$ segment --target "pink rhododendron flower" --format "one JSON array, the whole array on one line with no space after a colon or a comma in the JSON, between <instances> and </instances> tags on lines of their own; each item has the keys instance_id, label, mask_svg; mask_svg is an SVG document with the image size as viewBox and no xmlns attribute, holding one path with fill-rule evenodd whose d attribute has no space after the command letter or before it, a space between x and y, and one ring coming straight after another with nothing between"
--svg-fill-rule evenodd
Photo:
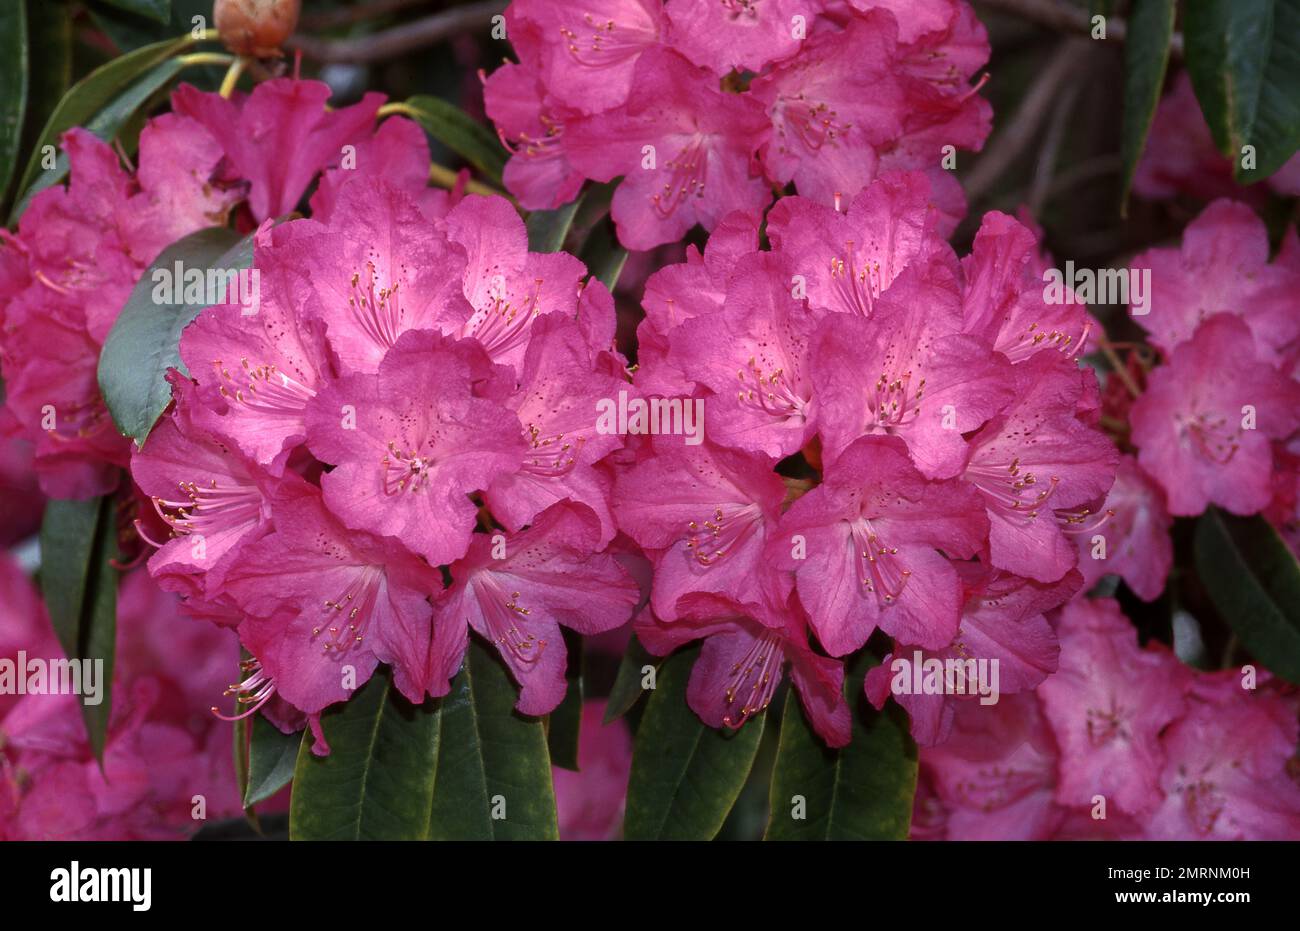
<instances>
[{"instance_id":1,"label":"pink rhododendron flower","mask_svg":"<svg viewBox=\"0 0 1300 931\"><path fill-rule=\"evenodd\" d=\"M657 47L643 53L637 62L631 93L624 107L568 124L564 141L569 160L588 177L602 182L623 175L611 208L621 242L630 249L645 249L681 238L697 222L711 231L726 214L737 209L758 215L771 200L771 191L761 175L751 169L751 157L768 125L760 104L752 98L717 91L715 78L665 48Z\"/></svg>"},{"instance_id":2,"label":"pink rhododendron flower","mask_svg":"<svg viewBox=\"0 0 1300 931\"><path fill-rule=\"evenodd\" d=\"M57 498L88 498L112 489L117 483L116 467L127 464L129 443L119 435L100 396L96 371L100 348L137 279L165 246L196 229L222 223L241 191L211 181L221 153L201 125L179 115L165 115L149 123L140 134L139 170L133 175L122 169L116 152L87 131L74 127L61 139L70 163L69 186L48 188L35 195L20 219L17 234L0 233L0 366L5 382L5 406L11 417L9 429L35 446L35 466L43 491Z\"/></svg>"},{"instance_id":3,"label":"pink rhododendron flower","mask_svg":"<svg viewBox=\"0 0 1300 931\"><path fill-rule=\"evenodd\" d=\"M1142 600L1153 601L1162 592L1173 561L1173 546L1169 531L1173 522L1165 507L1163 490L1138 465L1133 457L1125 455L1120 458L1115 480L1103 506L1108 521L1093 533L1077 533L1075 537L1079 552L1078 567L1085 580L1085 588L1091 588L1106 574L1118 574ZM1101 557L1096 556L1098 535L1102 541Z\"/></svg>"},{"instance_id":4,"label":"pink rhododendron flower","mask_svg":"<svg viewBox=\"0 0 1300 931\"><path fill-rule=\"evenodd\" d=\"M718 2L700 3L689 0L667 0L665 8L671 27L671 44L697 65L709 68L721 76L735 70L761 71L767 64L793 56L803 48L803 37L811 30L813 18L824 8L823 0L722 0Z\"/></svg>"},{"instance_id":5,"label":"pink rhododendron flower","mask_svg":"<svg viewBox=\"0 0 1300 931\"><path fill-rule=\"evenodd\" d=\"M762 601L758 583L768 572L763 549L778 522L785 489L766 457L707 444L690 447L674 436L655 439L652 453L618 474L614 497L620 528L655 558L652 604L657 616L669 620L677 617L679 599L694 592L715 593L743 605L757 605Z\"/></svg>"},{"instance_id":6,"label":"pink rhododendron flower","mask_svg":"<svg viewBox=\"0 0 1300 931\"><path fill-rule=\"evenodd\" d=\"M1063 608L1058 629L1061 641L1060 668L1039 689L1044 714L1053 727L1062 755L1056 799L1063 804L1084 807L1093 804L1093 796L1103 794L1114 808L1132 815L1148 815L1160 802L1159 780L1164 761L1158 738L1164 727L1184 713L1191 674L1167 649L1151 643L1146 650L1138 648L1135 632L1113 599L1078 600Z\"/></svg>"},{"instance_id":7,"label":"pink rhododendron flower","mask_svg":"<svg viewBox=\"0 0 1300 931\"><path fill-rule=\"evenodd\" d=\"M331 703L343 700L368 679L380 661L391 665L397 690L417 704L427 694L446 694L445 658L431 654L429 593L441 587L438 571L410 553L398 540L344 527L326 508L318 488L286 477L271 502L275 530L256 542L242 546L223 586L247 617L239 629L241 641L257 660L240 689L253 699L253 709L276 693L299 709L314 716Z\"/></svg>"},{"instance_id":8,"label":"pink rhododendron flower","mask_svg":"<svg viewBox=\"0 0 1300 931\"><path fill-rule=\"evenodd\" d=\"M958 564L966 595L957 632L951 644L940 650L924 650L901 644L877 666L869 670L865 678L865 692L871 703L880 709L890 694L908 711L912 735L924 747L943 743L950 734L958 704L974 700L984 707L1002 700L1003 695L1032 691L1057 669L1059 646L1056 634L1044 614L1068 600L1080 587L1080 576L1072 572L1058 582L1044 584L999 572L982 571L972 564ZM932 658L942 663L961 662L960 694L918 692L911 685ZM921 670L915 670L919 654ZM895 680L904 687L895 690Z\"/></svg>"},{"instance_id":9,"label":"pink rhododendron flower","mask_svg":"<svg viewBox=\"0 0 1300 931\"><path fill-rule=\"evenodd\" d=\"M624 104L633 85L633 70L642 52L658 43L665 26L661 0L587 0L580 4L555 3L550 0L513 0L506 15L513 44L528 61L533 61L547 92L563 105L589 115Z\"/></svg>"},{"instance_id":10,"label":"pink rhododendron flower","mask_svg":"<svg viewBox=\"0 0 1300 931\"><path fill-rule=\"evenodd\" d=\"M731 599L712 595L689 595L681 601L683 617L667 623L646 612L638 619L635 630L642 643L653 653L663 655L688 642L701 638L705 642L693 667L687 689L687 703L706 724L713 727L738 728L768 707L789 662L790 676L812 728L833 748L848 744L852 722L843 693L843 662L819 655L809 647L807 621L795 607L770 613L751 610Z\"/></svg>"},{"instance_id":11,"label":"pink rhododendron flower","mask_svg":"<svg viewBox=\"0 0 1300 931\"><path fill-rule=\"evenodd\" d=\"M1165 801L1151 817L1145 836L1154 839L1294 839L1300 831L1300 788L1289 768L1297 749L1296 699L1281 696L1264 684L1255 694L1242 687L1242 675L1234 669L1200 677L1188 695L1188 713L1169 728L1160 741L1168 757L1160 778Z\"/></svg>"},{"instance_id":12,"label":"pink rhododendron flower","mask_svg":"<svg viewBox=\"0 0 1300 931\"><path fill-rule=\"evenodd\" d=\"M769 548L769 558L782 569L794 571L799 598L807 609L813 630L831 655L841 656L862 646L877 625L899 640L938 650L950 642L958 629L962 585L954 568L939 550L959 559L974 556L989 529L975 490L957 481L927 482L911 463L902 440L890 437L863 437L856 441L829 466L824 483L797 500L786 513ZM794 534L806 539L807 557L799 560L791 554Z\"/></svg>"},{"instance_id":13,"label":"pink rhododendron flower","mask_svg":"<svg viewBox=\"0 0 1300 931\"><path fill-rule=\"evenodd\" d=\"M516 709L525 714L544 714L554 709L564 697L566 657L559 624L585 634L595 634L627 623L640 596L636 583L609 553L593 553L601 532L595 515L582 506L565 503L552 506L525 532L495 538L476 534L465 557L450 566L453 584L436 608L435 643L465 643L466 624L494 644L521 689Z\"/></svg>"},{"instance_id":14,"label":"pink rhododendron flower","mask_svg":"<svg viewBox=\"0 0 1300 931\"><path fill-rule=\"evenodd\" d=\"M101 769L89 746L77 695L32 693L0 699L0 838L11 840L180 840L203 825L193 817L193 796L203 795L207 819L229 818L240 811L231 754L229 728L206 713L206 701L237 663L238 651L232 635L201 624L176 631L174 597L161 592L144 572L134 572L124 577L119 595L113 705ZM19 636L0 640L0 655L12 661L22 649L30 659L59 660L64 656L34 589L8 557L0 559L0 586L7 594L2 629Z\"/></svg>"},{"instance_id":15,"label":"pink rhododendron flower","mask_svg":"<svg viewBox=\"0 0 1300 931\"><path fill-rule=\"evenodd\" d=\"M475 521L475 507L467 496L520 467L525 447L519 423L501 404L471 395L471 366L454 341L435 333L412 332L398 340L374 374L352 374L326 387L307 406L308 446L317 458L336 467L320 479L325 501L332 513L352 528L402 540L408 548L435 565L449 563L465 553ZM474 343L465 350L484 352Z\"/></svg>"},{"instance_id":16,"label":"pink rhododendron flower","mask_svg":"<svg viewBox=\"0 0 1300 931\"><path fill-rule=\"evenodd\" d=\"M1015 368L1017 400L971 439L971 449L963 477L981 493L990 521L989 552L992 565L1046 583L1060 578L1077 564L1077 553L1068 535L1086 531L1096 521L1089 503L1100 501L1112 483L1118 452L1106 438L1076 418L1081 384L1076 366L1054 353L1044 353Z\"/></svg>"},{"instance_id":17,"label":"pink rhododendron flower","mask_svg":"<svg viewBox=\"0 0 1300 931\"><path fill-rule=\"evenodd\" d=\"M780 458L798 451L810 437L814 426L813 389L809 358L816 318L790 294L790 264L776 253L753 253L737 262L721 312L687 320L671 333L669 359L689 378L713 392L703 403L707 433L722 443Z\"/></svg>"},{"instance_id":18,"label":"pink rhododendron flower","mask_svg":"<svg viewBox=\"0 0 1300 931\"><path fill-rule=\"evenodd\" d=\"M1201 323L1218 313L1235 314L1252 329L1262 357L1271 361L1300 336L1300 315L1296 314L1295 295L1300 286L1300 270L1279 262L1269 264L1268 234L1263 223L1247 206L1222 199L1211 204L1185 229L1181 249L1151 249L1132 260L1132 268L1150 271L1149 314L1133 318L1148 332L1150 341L1167 355L1191 338Z\"/></svg>"},{"instance_id":19,"label":"pink rhododendron flower","mask_svg":"<svg viewBox=\"0 0 1300 931\"><path fill-rule=\"evenodd\" d=\"M991 212L984 216L970 255L961 260L965 284L962 307L963 331L981 336L1017 365L1040 351L1053 350L1072 358L1087 350L1089 334L1095 329L1085 302L1070 299L1049 303L1045 298L1044 272L1048 264L1038 251L1038 238L1034 231L1006 214Z\"/></svg>"},{"instance_id":20,"label":"pink rhododendron flower","mask_svg":"<svg viewBox=\"0 0 1300 931\"><path fill-rule=\"evenodd\" d=\"M768 175L780 185L793 181L801 195L829 205L838 198L851 199L874 178L878 162L877 149L902 133L903 93L891 73L894 54L896 23L889 15L874 15L851 21L844 31L819 33L803 43L798 55L753 82L752 93L766 106L772 122L772 134L762 154ZM703 9L715 9L717 4L702 4ZM767 3L759 5L767 15Z\"/></svg>"},{"instance_id":21,"label":"pink rhododendron flower","mask_svg":"<svg viewBox=\"0 0 1300 931\"><path fill-rule=\"evenodd\" d=\"M1191 340L1174 349L1168 363L1151 372L1145 393L1134 404L1131 415L1133 443L1139 448L1138 464L1163 487L1171 515L1197 515L1212 503L1238 514L1252 514L1267 506L1271 497L1270 471L1272 460L1270 440L1287 436L1300 425L1300 385L1271 366L1248 326L1235 316L1220 313L1200 324Z\"/></svg>"},{"instance_id":22,"label":"pink rhododendron flower","mask_svg":"<svg viewBox=\"0 0 1300 931\"><path fill-rule=\"evenodd\" d=\"M343 156L343 146L358 143L372 124L384 96L368 92L360 103L334 111L325 110L331 91L323 82L277 78L258 84L249 95L230 99L183 84L173 95L174 111L197 120L215 137L225 154L228 174L249 181L248 204L257 222L282 216L294 210L313 178L323 169L336 166ZM277 153L276 158L267 158L268 151Z\"/></svg>"}]
</instances>

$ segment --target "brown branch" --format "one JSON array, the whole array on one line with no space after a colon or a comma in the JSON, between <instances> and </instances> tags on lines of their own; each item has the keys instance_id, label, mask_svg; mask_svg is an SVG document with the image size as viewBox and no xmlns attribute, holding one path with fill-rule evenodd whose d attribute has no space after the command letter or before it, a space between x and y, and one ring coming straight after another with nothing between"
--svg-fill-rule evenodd
<instances>
[{"instance_id":1,"label":"brown branch","mask_svg":"<svg viewBox=\"0 0 1300 931\"><path fill-rule=\"evenodd\" d=\"M308 32L331 29L350 25L370 19L375 19L411 8L430 4L433 0L370 0L370 2L342 8L315 12L304 13L299 22L299 29Z\"/></svg>"},{"instance_id":2,"label":"brown branch","mask_svg":"<svg viewBox=\"0 0 1300 931\"><path fill-rule=\"evenodd\" d=\"M285 45L291 50L300 50L304 56L320 62L360 63L396 57L464 32L488 26L494 16L502 13L507 5L505 0L488 0L451 9L370 35L356 38L331 40L302 35L293 36Z\"/></svg>"},{"instance_id":3,"label":"brown branch","mask_svg":"<svg viewBox=\"0 0 1300 931\"><path fill-rule=\"evenodd\" d=\"M1054 52L1051 61L1039 75L1004 129L995 134L971 172L963 181L969 202L973 203L981 199L996 182L1026 150L1037 135L1066 81L1074 76L1091 50L1086 41L1071 38L1062 41Z\"/></svg>"},{"instance_id":4,"label":"brown branch","mask_svg":"<svg viewBox=\"0 0 1300 931\"><path fill-rule=\"evenodd\" d=\"M1091 35L1093 14L1085 8L1057 0L975 0L977 6L1012 15L1044 27L1063 32ZM1118 16L1106 16L1105 21L1107 39L1123 42L1127 35L1127 22ZM1181 59L1183 55L1183 36L1176 32L1171 36L1170 51L1172 58Z\"/></svg>"}]
</instances>

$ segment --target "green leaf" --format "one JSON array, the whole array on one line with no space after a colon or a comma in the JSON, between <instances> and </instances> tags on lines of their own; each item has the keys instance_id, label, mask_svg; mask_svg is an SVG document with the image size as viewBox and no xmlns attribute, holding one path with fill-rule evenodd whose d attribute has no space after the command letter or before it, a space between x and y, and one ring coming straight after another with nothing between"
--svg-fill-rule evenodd
<instances>
[{"instance_id":1,"label":"green leaf","mask_svg":"<svg viewBox=\"0 0 1300 931\"><path fill-rule=\"evenodd\" d=\"M29 52L27 16L24 2L18 0L0 8L0 203L5 200L16 166L28 97Z\"/></svg>"},{"instance_id":2,"label":"green leaf","mask_svg":"<svg viewBox=\"0 0 1300 931\"><path fill-rule=\"evenodd\" d=\"M518 690L495 655L476 638L471 639L464 666L452 684L451 692L442 699L442 741L437 766L437 777L429 823L430 839L485 840L539 840L559 838L547 741L540 721L522 716L513 709Z\"/></svg>"},{"instance_id":3,"label":"green leaf","mask_svg":"<svg viewBox=\"0 0 1300 931\"><path fill-rule=\"evenodd\" d=\"M709 840L717 835L745 783L762 737L766 713L756 715L734 733L707 727L686 704L686 689L691 669L701 650L697 646L679 651L667 659L658 672L656 686L637 730L628 791L624 833L628 840L672 839L677 840Z\"/></svg>"},{"instance_id":4,"label":"green leaf","mask_svg":"<svg viewBox=\"0 0 1300 931\"><path fill-rule=\"evenodd\" d=\"M1176 0L1135 0L1130 13L1125 49L1125 80L1122 128L1122 163L1121 212L1126 213L1128 198L1135 170L1144 146L1161 92L1167 67L1176 12Z\"/></svg>"},{"instance_id":5,"label":"green leaf","mask_svg":"<svg viewBox=\"0 0 1300 931\"><path fill-rule=\"evenodd\" d=\"M251 720L251 735L248 754L248 776L243 801L244 808L251 807L273 796L292 780L295 771L299 748L302 741L298 734L284 734L259 713L246 720Z\"/></svg>"},{"instance_id":6,"label":"green leaf","mask_svg":"<svg viewBox=\"0 0 1300 931\"><path fill-rule=\"evenodd\" d=\"M161 23L167 23L171 17L170 0L101 0L105 3L127 12L143 16Z\"/></svg>"},{"instance_id":7,"label":"green leaf","mask_svg":"<svg viewBox=\"0 0 1300 931\"><path fill-rule=\"evenodd\" d=\"M582 199L581 195L574 201L554 210L534 211L528 215L526 222L530 252L556 252L562 249Z\"/></svg>"},{"instance_id":8,"label":"green leaf","mask_svg":"<svg viewBox=\"0 0 1300 931\"><path fill-rule=\"evenodd\" d=\"M1237 180L1247 183L1268 177L1296 151L1300 139L1300 0L1198 0L1187 4L1184 17L1185 54L1191 81L1218 149L1233 162ZM1243 147L1253 146L1256 165L1252 170L1243 167Z\"/></svg>"},{"instance_id":9,"label":"green leaf","mask_svg":"<svg viewBox=\"0 0 1300 931\"><path fill-rule=\"evenodd\" d=\"M252 265L252 236L241 238L236 232L216 226L190 234L165 249L137 283L107 337L99 360L98 377L105 401L120 432L142 446L171 397L171 389L164 377L169 366L188 374L178 353L181 332L206 305L199 303L156 303L154 269L164 269L173 274L178 261L187 273L192 269L245 269Z\"/></svg>"},{"instance_id":10,"label":"green leaf","mask_svg":"<svg viewBox=\"0 0 1300 931\"><path fill-rule=\"evenodd\" d=\"M66 93L72 79L72 41L71 8L69 4L44 0L26 0L29 54L29 61L40 61L40 66L29 73L28 105L23 136L23 151L34 150L38 134ZM15 197L22 191L15 190Z\"/></svg>"},{"instance_id":11,"label":"green leaf","mask_svg":"<svg viewBox=\"0 0 1300 931\"><path fill-rule=\"evenodd\" d=\"M134 82L192 42L189 35L149 45L114 59L94 71L71 88L54 110L37 140L17 188L23 196L11 214L11 223L20 213L37 178L42 175L42 149L47 145L57 146L61 134L73 126L88 125L94 117L107 107ZM44 183L55 183L57 178Z\"/></svg>"},{"instance_id":12,"label":"green leaf","mask_svg":"<svg viewBox=\"0 0 1300 931\"><path fill-rule=\"evenodd\" d=\"M416 708L392 689L390 672L383 667L345 703L326 710L320 721L331 750L328 757L316 757L310 750L313 740L310 730L304 733L297 756L290 807L290 835L292 839L331 840L419 839L426 836L440 740L440 716L434 700Z\"/></svg>"},{"instance_id":13,"label":"green leaf","mask_svg":"<svg viewBox=\"0 0 1300 931\"><path fill-rule=\"evenodd\" d=\"M810 727L795 689L790 689L786 697L770 797L771 809L765 838L771 840L906 840L909 831L917 776L917 752L901 709L892 703L879 713L867 706L862 696L863 669L845 677L845 694L854 713L851 743L842 749L829 749ZM801 818L794 817L799 803Z\"/></svg>"},{"instance_id":14,"label":"green leaf","mask_svg":"<svg viewBox=\"0 0 1300 931\"><path fill-rule=\"evenodd\" d=\"M320 719L332 753L324 758L311 754L312 735L305 733L297 757L290 810L290 835L296 839L556 839L558 830L546 739L540 720L522 717L512 709L518 692L503 666L476 640L472 640L464 665L447 696L415 708L395 691L385 667L345 703L330 709Z\"/></svg>"},{"instance_id":15,"label":"green leaf","mask_svg":"<svg viewBox=\"0 0 1300 931\"><path fill-rule=\"evenodd\" d=\"M1266 179L1288 161L1300 146L1300 0L1276 0L1274 8L1273 35L1249 142L1256 148L1256 168L1244 169L1239 155L1234 160L1236 179L1244 184Z\"/></svg>"},{"instance_id":16,"label":"green leaf","mask_svg":"<svg viewBox=\"0 0 1300 931\"><path fill-rule=\"evenodd\" d=\"M548 715L545 726L549 753L553 765L574 771L580 770L578 758L584 693L583 660L583 642L581 636L566 628L562 632L567 653L566 680L567 686L564 698L559 706Z\"/></svg>"},{"instance_id":17,"label":"green leaf","mask_svg":"<svg viewBox=\"0 0 1300 931\"><path fill-rule=\"evenodd\" d=\"M507 154L498 137L489 129L446 100L432 96L420 95L407 99L403 112L419 123L428 134L461 156L472 165L486 178L500 186Z\"/></svg>"},{"instance_id":18,"label":"green leaf","mask_svg":"<svg viewBox=\"0 0 1300 931\"><path fill-rule=\"evenodd\" d=\"M617 671L615 680L607 700L604 723L608 724L630 711L645 692L642 685L645 667L650 666L656 669L662 663L662 659L650 653L640 643L636 636L632 634Z\"/></svg>"},{"instance_id":19,"label":"green leaf","mask_svg":"<svg viewBox=\"0 0 1300 931\"><path fill-rule=\"evenodd\" d=\"M587 266L588 270L612 292L628 256L628 252L618 244L611 224L600 224L592 230L580 253L580 257Z\"/></svg>"},{"instance_id":20,"label":"green leaf","mask_svg":"<svg viewBox=\"0 0 1300 931\"><path fill-rule=\"evenodd\" d=\"M1216 145L1225 156L1236 159L1247 140L1254 120L1271 38L1274 0L1196 0L1187 5L1184 20L1185 52L1188 70L1198 99Z\"/></svg>"},{"instance_id":21,"label":"green leaf","mask_svg":"<svg viewBox=\"0 0 1300 931\"><path fill-rule=\"evenodd\" d=\"M111 685L115 654L116 608L118 571L112 564L118 558L117 535L113 497L109 495L87 501L50 500L46 508L40 535L41 557L40 583L52 624L69 660L102 660L102 701L95 705L80 703L94 754L101 759L111 710Z\"/></svg>"},{"instance_id":22,"label":"green leaf","mask_svg":"<svg viewBox=\"0 0 1300 931\"><path fill-rule=\"evenodd\" d=\"M1274 528L1262 516L1239 517L1212 507L1197 522L1194 548L1197 573L1220 614L1226 619L1250 653L1272 672L1294 684L1300 684L1300 564Z\"/></svg>"}]
</instances>

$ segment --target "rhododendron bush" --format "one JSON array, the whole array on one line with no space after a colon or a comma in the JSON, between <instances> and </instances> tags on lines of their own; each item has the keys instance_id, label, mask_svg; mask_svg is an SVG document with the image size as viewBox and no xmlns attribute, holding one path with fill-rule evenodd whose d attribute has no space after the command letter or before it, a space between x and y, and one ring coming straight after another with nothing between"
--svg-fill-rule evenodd
<instances>
[{"instance_id":1,"label":"rhododendron bush","mask_svg":"<svg viewBox=\"0 0 1300 931\"><path fill-rule=\"evenodd\" d=\"M517 0L426 9L403 3L115 2L18 2L2 14L0 302L0 838L162 840L238 830L305 839L1300 839L1300 145L1294 7L1279 3L1270 29L1251 29L1240 5L1153 0L1076 6L1064 0Z\"/></svg>"}]
</instances>

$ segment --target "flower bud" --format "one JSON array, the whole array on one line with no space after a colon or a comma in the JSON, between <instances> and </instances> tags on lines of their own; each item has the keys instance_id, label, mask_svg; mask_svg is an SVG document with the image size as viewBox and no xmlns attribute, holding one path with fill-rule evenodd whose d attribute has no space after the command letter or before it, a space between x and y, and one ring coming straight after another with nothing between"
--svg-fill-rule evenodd
<instances>
[{"instance_id":1,"label":"flower bud","mask_svg":"<svg viewBox=\"0 0 1300 931\"><path fill-rule=\"evenodd\" d=\"M300 0L216 0L214 7L214 22L223 43L232 53L260 58L281 57L280 46L295 30L301 6Z\"/></svg>"}]
</instances>

